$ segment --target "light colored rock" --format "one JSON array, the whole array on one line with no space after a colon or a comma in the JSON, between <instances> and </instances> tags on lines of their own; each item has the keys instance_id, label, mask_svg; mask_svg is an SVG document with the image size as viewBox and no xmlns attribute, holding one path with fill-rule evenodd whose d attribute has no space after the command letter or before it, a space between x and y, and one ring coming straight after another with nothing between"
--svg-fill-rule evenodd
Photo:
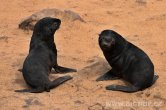
<instances>
[{"instance_id":1,"label":"light colored rock","mask_svg":"<svg viewBox=\"0 0 166 110\"><path fill-rule=\"evenodd\" d=\"M45 17L49 17L58 18L62 20L62 22L68 22L66 21L72 22L77 20L81 22L85 22L80 16L80 15L70 10L65 10L63 11L58 9L52 8L54 9L44 9L40 11L33 14L25 19L19 24L19 28L21 29L28 30L33 30L35 23L41 19Z\"/></svg>"}]
</instances>

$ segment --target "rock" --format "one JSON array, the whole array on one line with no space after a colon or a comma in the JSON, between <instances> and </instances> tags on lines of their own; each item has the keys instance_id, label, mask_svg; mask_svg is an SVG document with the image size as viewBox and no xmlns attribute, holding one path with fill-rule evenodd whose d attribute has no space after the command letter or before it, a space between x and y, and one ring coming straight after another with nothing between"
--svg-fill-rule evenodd
<instances>
[{"instance_id":1,"label":"rock","mask_svg":"<svg viewBox=\"0 0 166 110\"><path fill-rule=\"evenodd\" d=\"M5 36L0 36L0 41L4 41L4 42L8 43L8 39L11 37Z\"/></svg>"},{"instance_id":2,"label":"rock","mask_svg":"<svg viewBox=\"0 0 166 110\"><path fill-rule=\"evenodd\" d=\"M146 97L149 97L151 94L149 91L145 93Z\"/></svg>"},{"instance_id":3,"label":"rock","mask_svg":"<svg viewBox=\"0 0 166 110\"><path fill-rule=\"evenodd\" d=\"M136 96L142 98L142 95L145 94L141 91L140 91L136 93Z\"/></svg>"},{"instance_id":4,"label":"rock","mask_svg":"<svg viewBox=\"0 0 166 110\"><path fill-rule=\"evenodd\" d=\"M43 106L43 104L37 100L37 99L33 97L34 98L31 98L25 99L25 105L23 105L23 108L26 108L32 105L36 105Z\"/></svg>"},{"instance_id":5,"label":"rock","mask_svg":"<svg viewBox=\"0 0 166 110\"><path fill-rule=\"evenodd\" d=\"M73 102L76 104L84 104L84 101L77 100Z\"/></svg>"},{"instance_id":6,"label":"rock","mask_svg":"<svg viewBox=\"0 0 166 110\"><path fill-rule=\"evenodd\" d=\"M162 97L160 93L155 93L153 96L153 98L161 100L165 102L166 102L166 99L163 97Z\"/></svg>"},{"instance_id":7,"label":"rock","mask_svg":"<svg viewBox=\"0 0 166 110\"><path fill-rule=\"evenodd\" d=\"M146 5L147 3L147 1L145 0L136 0L136 4L137 3L141 5Z\"/></svg>"},{"instance_id":8,"label":"rock","mask_svg":"<svg viewBox=\"0 0 166 110\"><path fill-rule=\"evenodd\" d=\"M103 110L105 108L99 103L97 103L93 105L88 107L88 110Z\"/></svg>"},{"instance_id":9,"label":"rock","mask_svg":"<svg viewBox=\"0 0 166 110\"><path fill-rule=\"evenodd\" d=\"M93 76L97 77L95 76L100 76L110 70L111 68L105 59L104 59L100 57L95 57L87 61L88 64L89 62L88 66L87 66L82 69L78 71L79 77L83 78L87 77L85 78L95 77Z\"/></svg>"},{"instance_id":10,"label":"rock","mask_svg":"<svg viewBox=\"0 0 166 110\"><path fill-rule=\"evenodd\" d=\"M41 19L45 17L51 17L58 18L65 22L68 21L72 22L77 20L81 22L85 22L80 16L80 15L70 10L65 10L63 11L58 9L52 8L54 9L44 9L40 11L33 14L25 19L19 24L19 28L25 30L33 30L35 23Z\"/></svg>"}]
</instances>

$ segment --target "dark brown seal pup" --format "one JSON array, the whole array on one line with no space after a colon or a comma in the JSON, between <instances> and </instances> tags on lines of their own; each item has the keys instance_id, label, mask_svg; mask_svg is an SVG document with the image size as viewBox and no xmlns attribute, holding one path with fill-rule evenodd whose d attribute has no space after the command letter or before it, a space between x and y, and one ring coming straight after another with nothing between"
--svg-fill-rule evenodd
<instances>
[{"instance_id":1,"label":"dark brown seal pup","mask_svg":"<svg viewBox=\"0 0 166 110\"><path fill-rule=\"evenodd\" d=\"M18 90L15 91L18 92L23 92L40 93L45 91L49 92L51 90L50 89L54 88L68 80L72 79L72 77L68 75L66 76L60 77L51 82L48 77L48 76L52 68L54 68L56 72L60 72L64 73L69 72L76 72L76 70L59 66L58 67L57 60L57 53L56 46L54 42L54 34L59 27L60 27L61 21L61 20L54 18L47 17L42 19L37 22L34 28L33 34L31 39L29 53L24 62L22 71L23 75L24 78L27 84L32 87L32 89Z\"/></svg>"},{"instance_id":2,"label":"dark brown seal pup","mask_svg":"<svg viewBox=\"0 0 166 110\"><path fill-rule=\"evenodd\" d=\"M97 81L109 80L113 80L121 78L130 83L131 84L130 86L114 85L110 85L105 88L108 90L118 91L129 92L134 92L145 89L146 88L152 85L158 78L158 76L156 75L154 75L154 66L147 54L137 47L131 43L127 41L120 35L114 31L112 30L103 30L99 36L99 42L100 48L101 48L106 59L112 68L112 69L102 76L97 79Z\"/></svg>"}]
</instances>

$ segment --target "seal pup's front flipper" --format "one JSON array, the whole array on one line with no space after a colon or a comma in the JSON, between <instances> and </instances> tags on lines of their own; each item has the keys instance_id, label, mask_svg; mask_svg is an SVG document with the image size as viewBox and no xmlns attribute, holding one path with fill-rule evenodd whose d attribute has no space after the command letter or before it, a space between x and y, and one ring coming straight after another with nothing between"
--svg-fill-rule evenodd
<instances>
[{"instance_id":1,"label":"seal pup's front flipper","mask_svg":"<svg viewBox=\"0 0 166 110\"><path fill-rule=\"evenodd\" d=\"M111 69L111 70L107 72L103 75L97 78L96 81L100 81L109 80L113 80L120 79L120 78L116 76L116 71L115 73L114 69Z\"/></svg>"},{"instance_id":2,"label":"seal pup's front flipper","mask_svg":"<svg viewBox=\"0 0 166 110\"><path fill-rule=\"evenodd\" d=\"M59 66L55 66L53 67L55 71L55 72L60 73L66 73L73 72L77 72L77 70L75 69L65 67Z\"/></svg>"}]
</instances>

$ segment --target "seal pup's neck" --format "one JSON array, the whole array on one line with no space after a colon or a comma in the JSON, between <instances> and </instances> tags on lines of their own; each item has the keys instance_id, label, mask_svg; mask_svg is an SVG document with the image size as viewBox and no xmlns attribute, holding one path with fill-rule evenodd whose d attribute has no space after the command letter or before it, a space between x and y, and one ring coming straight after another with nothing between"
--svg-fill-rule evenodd
<instances>
[{"instance_id":1,"label":"seal pup's neck","mask_svg":"<svg viewBox=\"0 0 166 110\"><path fill-rule=\"evenodd\" d=\"M50 48L51 48L55 45L54 40L54 34L45 36L39 33L33 33L30 43L30 47L29 51L36 46L41 45L38 43L46 43L46 45Z\"/></svg>"},{"instance_id":2,"label":"seal pup's neck","mask_svg":"<svg viewBox=\"0 0 166 110\"><path fill-rule=\"evenodd\" d=\"M127 41L122 37L116 39L117 41L114 46L111 50L104 50L103 53L105 57L106 57L109 62L110 60L110 64L112 64L117 61L115 60L119 60L118 59L128 47L128 43L129 45L128 41Z\"/></svg>"}]
</instances>

